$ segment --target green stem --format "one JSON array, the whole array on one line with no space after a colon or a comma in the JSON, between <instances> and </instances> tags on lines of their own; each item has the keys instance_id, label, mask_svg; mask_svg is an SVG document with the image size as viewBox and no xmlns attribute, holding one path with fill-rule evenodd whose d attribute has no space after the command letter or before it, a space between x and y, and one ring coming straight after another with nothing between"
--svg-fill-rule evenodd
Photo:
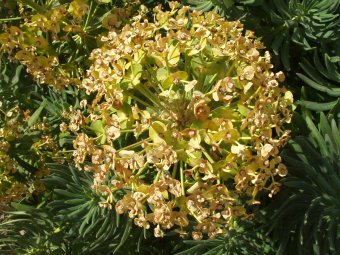
<instances>
[{"instance_id":1,"label":"green stem","mask_svg":"<svg viewBox=\"0 0 340 255\"><path fill-rule=\"evenodd\" d=\"M238 139L243 140L251 140L253 138L251 137L241 137Z\"/></svg>"},{"instance_id":2,"label":"green stem","mask_svg":"<svg viewBox=\"0 0 340 255\"><path fill-rule=\"evenodd\" d=\"M142 150L136 153L139 155L145 152L147 150L145 149Z\"/></svg>"},{"instance_id":3,"label":"green stem","mask_svg":"<svg viewBox=\"0 0 340 255\"><path fill-rule=\"evenodd\" d=\"M23 17L12 17L14 18L10 18L0 19L0 22L8 22L12 21L19 20L23 19Z\"/></svg>"},{"instance_id":4,"label":"green stem","mask_svg":"<svg viewBox=\"0 0 340 255\"><path fill-rule=\"evenodd\" d=\"M175 179L177 172L178 167L178 163L175 163L174 166L172 174L172 178Z\"/></svg>"},{"instance_id":5,"label":"green stem","mask_svg":"<svg viewBox=\"0 0 340 255\"><path fill-rule=\"evenodd\" d=\"M180 162L180 176L181 186L182 196L185 196L184 181L184 173L183 166L183 162Z\"/></svg>"},{"instance_id":6,"label":"green stem","mask_svg":"<svg viewBox=\"0 0 340 255\"><path fill-rule=\"evenodd\" d=\"M0 113L2 113L5 117L6 119L7 115L2 109L1 110L0 108Z\"/></svg>"},{"instance_id":7,"label":"green stem","mask_svg":"<svg viewBox=\"0 0 340 255\"><path fill-rule=\"evenodd\" d=\"M162 106L161 105L158 100L150 90L146 88L145 88L142 84L138 86L137 89L145 96L151 101L152 101L152 103L158 106Z\"/></svg>"},{"instance_id":8,"label":"green stem","mask_svg":"<svg viewBox=\"0 0 340 255\"><path fill-rule=\"evenodd\" d=\"M158 172L155 179L154 179L153 183L156 183L158 181L162 171L158 171Z\"/></svg>"},{"instance_id":9,"label":"green stem","mask_svg":"<svg viewBox=\"0 0 340 255\"><path fill-rule=\"evenodd\" d=\"M254 92L256 93L254 93L249 97L247 101L251 100L252 99L256 96L258 95L258 94L262 89L262 87L258 87L258 89Z\"/></svg>"},{"instance_id":10,"label":"green stem","mask_svg":"<svg viewBox=\"0 0 340 255\"><path fill-rule=\"evenodd\" d=\"M58 152L59 153L68 153L72 152L72 153L76 150L63 150Z\"/></svg>"},{"instance_id":11,"label":"green stem","mask_svg":"<svg viewBox=\"0 0 340 255\"><path fill-rule=\"evenodd\" d=\"M127 133L134 132L134 129L127 129L123 130L120 130L120 133Z\"/></svg>"},{"instance_id":12,"label":"green stem","mask_svg":"<svg viewBox=\"0 0 340 255\"><path fill-rule=\"evenodd\" d=\"M140 103L147 107L152 108L150 109L154 109L155 108L146 102L140 99L129 92L126 92L126 95L130 97Z\"/></svg>"},{"instance_id":13,"label":"green stem","mask_svg":"<svg viewBox=\"0 0 340 255\"><path fill-rule=\"evenodd\" d=\"M151 140L151 138L146 138L148 139L142 140L133 144L127 146L116 151L119 152L123 150L126 150L140 146L142 143L146 142Z\"/></svg>"},{"instance_id":14,"label":"green stem","mask_svg":"<svg viewBox=\"0 0 340 255\"><path fill-rule=\"evenodd\" d=\"M236 59L235 61L234 59L233 62L231 66L229 67L227 72L226 77L230 76L231 73L237 63Z\"/></svg>"},{"instance_id":15,"label":"green stem","mask_svg":"<svg viewBox=\"0 0 340 255\"><path fill-rule=\"evenodd\" d=\"M141 168L139 170L136 175L137 176L141 175L145 170L146 168L147 170L148 164L149 163L145 163L145 165Z\"/></svg>"},{"instance_id":16,"label":"green stem","mask_svg":"<svg viewBox=\"0 0 340 255\"><path fill-rule=\"evenodd\" d=\"M206 157L210 163L214 163L214 161L207 151L205 149L202 145L201 148L203 153Z\"/></svg>"}]
</instances>

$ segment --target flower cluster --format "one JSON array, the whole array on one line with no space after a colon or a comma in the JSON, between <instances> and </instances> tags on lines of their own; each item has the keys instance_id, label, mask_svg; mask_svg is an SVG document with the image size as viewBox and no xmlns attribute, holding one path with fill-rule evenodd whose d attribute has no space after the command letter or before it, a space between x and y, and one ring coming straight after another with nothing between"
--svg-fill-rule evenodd
<instances>
[{"instance_id":1,"label":"flower cluster","mask_svg":"<svg viewBox=\"0 0 340 255\"><path fill-rule=\"evenodd\" d=\"M98 17L94 14L101 9L92 1L90 6L87 0L73 0L68 3L44 6L41 10L34 14L28 9L22 8L21 15L25 18L23 23L18 26L4 26L4 32L0 34L0 52L7 53L12 60L18 60L22 64L26 66L27 70L38 83L50 85L57 89L61 89L69 85L79 85L81 82L80 78L83 74L83 57L89 53L89 45L96 44L96 37L99 34L97 30L99 22L101 28L121 27L133 12L136 2L132 1L124 8L117 8L103 17L103 21L93 20Z\"/></svg>"},{"instance_id":2,"label":"flower cluster","mask_svg":"<svg viewBox=\"0 0 340 255\"><path fill-rule=\"evenodd\" d=\"M227 22L215 13L190 12L188 7L179 8L179 3L170 2L170 11L165 11L159 6L154 9L154 21L149 21L138 15L133 18L131 23L119 30L114 28L106 35L101 38L102 46L91 53L92 64L80 86L89 94L94 95L94 100L86 104L89 114L73 118L68 126L77 136L74 142L74 159L78 166L96 174L94 188L99 187L109 196L118 190L125 190L125 195L116 204L117 213L128 213L138 226L148 228L153 224L155 236L162 236L164 230L174 228L183 234L190 219L196 219L197 225L192 237L199 240L204 234L214 238L237 217L249 217L246 206L259 203L257 193L264 190L271 196L278 192L279 186L274 176L285 176L288 170L281 162L279 151L288 139L289 132L281 127L291 119L292 93L278 85L285 78L282 72L274 73L269 54L251 31L244 31L241 22Z\"/></svg>"}]
</instances>

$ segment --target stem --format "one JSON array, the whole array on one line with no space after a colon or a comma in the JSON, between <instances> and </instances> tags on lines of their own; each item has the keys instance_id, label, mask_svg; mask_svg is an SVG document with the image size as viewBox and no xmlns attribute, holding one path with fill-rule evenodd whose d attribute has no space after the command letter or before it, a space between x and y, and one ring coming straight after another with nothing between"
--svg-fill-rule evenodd
<instances>
[{"instance_id":1,"label":"stem","mask_svg":"<svg viewBox=\"0 0 340 255\"><path fill-rule=\"evenodd\" d=\"M255 93L251 95L248 99L249 100L253 99L256 95L257 96L260 91L261 91L262 87L259 87L255 92Z\"/></svg>"},{"instance_id":2,"label":"stem","mask_svg":"<svg viewBox=\"0 0 340 255\"><path fill-rule=\"evenodd\" d=\"M231 73L237 62L236 60L233 60L233 62L231 66L230 65L230 69L229 67L226 75L227 77L230 76Z\"/></svg>"},{"instance_id":3,"label":"stem","mask_svg":"<svg viewBox=\"0 0 340 255\"><path fill-rule=\"evenodd\" d=\"M23 19L23 17L12 17L14 18L10 18L0 19L0 22L8 22L12 21L19 20Z\"/></svg>"},{"instance_id":4,"label":"stem","mask_svg":"<svg viewBox=\"0 0 340 255\"><path fill-rule=\"evenodd\" d=\"M51 158L54 160L65 160L68 158L66 157L58 157L52 156Z\"/></svg>"},{"instance_id":5,"label":"stem","mask_svg":"<svg viewBox=\"0 0 340 255\"><path fill-rule=\"evenodd\" d=\"M217 181L218 186L221 182L220 177L220 176L218 173L217 178L218 176Z\"/></svg>"},{"instance_id":6,"label":"stem","mask_svg":"<svg viewBox=\"0 0 340 255\"><path fill-rule=\"evenodd\" d=\"M137 89L151 101L152 101L152 103L158 106L162 106L161 105L158 100L151 91L147 88L145 88L142 84L138 86Z\"/></svg>"},{"instance_id":7,"label":"stem","mask_svg":"<svg viewBox=\"0 0 340 255\"><path fill-rule=\"evenodd\" d=\"M130 97L140 103L147 107L152 108L150 109L154 109L155 108L146 102L140 99L129 92L126 92L126 95Z\"/></svg>"},{"instance_id":8,"label":"stem","mask_svg":"<svg viewBox=\"0 0 340 255\"><path fill-rule=\"evenodd\" d=\"M116 151L119 152L120 152L120 151L129 149L134 148L139 146L143 143L151 140L151 138L146 138L148 139L142 140L133 144L127 146Z\"/></svg>"},{"instance_id":9,"label":"stem","mask_svg":"<svg viewBox=\"0 0 340 255\"><path fill-rule=\"evenodd\" d=\"M1 113L6 116L4 117L7 118L7 114L1 109L0 108L0 113Z\"/></svg>"},{"instance_id":10,"label":"stem","mask_svg":"<svg viewBox=\"0 0 340 255\"><path fill-rule=\"evenodd\" d=\"M61 151L57 152L59 153L68 153L76 151L74 150L63 150Z\"/></svg>"},{"instance_id":11,"label":"stem","mask_svg":"<svg viewBox=\"0 0 340 255\"><path fill-rule=\"evenodd\" d=\"M142 150L136 153L139 155L145 152L147 150L145 149Z\"/></svg>"},{"instance_id":12,"label":"stem","mask_svg":"<svg viewBox=\"0 0 340 255\"><path fill-rule=\"evenodd\" d=\"M175 163L174 166L172 174L172 178L175 178L177 173L178 165L178 163Z\"/></svg>"},{"instance_id":13,"label":"stem","mask_svg":"<svg viewBox=\"0 0 340 255\"><path fill-rule=\"evenodd\" d=\"M136 175L137 176L141 175L144 171L146 168L147 170L148 163L144 163L146 164L141 168L139 170Z\"/></svg>"},{"instance_id":14,"label":"stem","mask_svg":"<svg viewBox=\"0 0 340 255\"><path fill-rule=\"evenodd\" d=\"M134 132L134 129L127 129L123 130L120 130L120 133L127 133Z\"/></svg>"},{"instance_id":15,"label":"stem","mask_svg":"<svg viewBox=\"0 0 340 255\"><path fill-rule=\"evenodd\" d=\"M207 151L205 149L202 145L201 148L203 153L207 158L210 163L214 163L214 161Z\"/></svg>"},{"instance_id":16,"label":"stem","mask_svg":"<svg viewBox=\"0 0 340 255\"><path fill-rule=\"evenodd\" d=\"M202 221L198 219L197 215L191 210L188 208L187 208L191 214L197 221L197 222L202 223Z\"/></svg>"},{"instance_id":17,"label":"stem","mask_svg":"<svg viewBox=\"0 0 340 255\"><path fill-rule=\"evenodd\" d=\"M184 181L184 175L183 166L183 162L180 162L180 176L181 186L182 196L185 196Z\"/></svg>"},{"instance_id":18,"label":"stem","mask_svg":"<svg viewBox=\"0 0 340 255\"><path fill-rule=\"evenodd\" d=\"M153 183L156 183L158 181L162 171L158 171L158 172L155 179L154 179Z\"/></svg>"},{"instance_id":19,"label":"stem","mask_svg":"<svg viewBox=\"0 0 340 255\"><path fill-rule=\"evenodd\" d=\"M245 140L251 140L253 138L251 137L241 137L238 139Z\"/></svg>"}]
</instances>

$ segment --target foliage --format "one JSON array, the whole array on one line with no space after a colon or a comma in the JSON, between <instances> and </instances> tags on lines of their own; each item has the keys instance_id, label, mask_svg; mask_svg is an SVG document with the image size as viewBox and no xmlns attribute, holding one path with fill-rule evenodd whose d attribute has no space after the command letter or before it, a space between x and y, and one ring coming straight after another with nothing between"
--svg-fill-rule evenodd
<instances>
[{"instance_id":1,"label":"foliage","mask_svg":"<svg viewBox=\"0 0 340 255\"><path fill-rule=\"evenodd\" d=\"M2 77L0 89L0 99L2 106L1 110L0 123L1 161L0 165L1 175L1 202L2 206L12 201L18 201L26 198L30 199L39 197L41 192L46 191L41 178L48 174L49 171L46 163L56 160L64 159L64 154L61 147L67 148L71 148L70 134L60 134L59 126L64 117L65 112L71 107L75 108L79 107L79 101L78 97L82 96L77 89L70 87L59 93L55 92L49 88L43 87L35 84L25 72L23 66L12 63L6 63L3 67Z\"/></svg>"},{"instance_id":2,"label":"foliage","mask_svg":"<svg viewBox=\"0 0 340 255\"><path fill-rule=\"evenodd\" d=\"M55 194L53 201L49 204L52 212L56 214L56 219L66 226L67 232L66 237L70 236L72 248L76 254L83 254L111 250L116 251L122 246L129 236L131 228L131 221L124 217L118 215L110 208L103 207L101 203L106 202L104 196L100 196L98 191L92 189L93 178L90 173L84 172L80 172L76 169L72 167L63 167L59 165L51 165L50 167L54 173L45 180L49 187L52 187Z\"/></svg>"},{"instance_id":3,"label":"foliage","mask_svg":"<svg viewBox=\"0 0 340 255\"><path fill-rule=\"evenodd\" d=\"M280 193L267 210L272 215L267 223L269 230L273 232L274 237L280 246L278 254L338 254L340 239L339 233L340 221L339 215L340 209L339 191L340 181L339 169L340 165L340 132L339 125L333 117L328 118L321 112L318 127L313 123L310 114L305 115L306 123L310 130L310 134L309 138L299 136L289 142L288 148L284 150L282 157L289 169L289 175L282 182L285 188Z\"/></svg>"},{"instance_id":4,"label":"foliage","mask_svg":"<svg viewBox=\"0 0 340 255\"><path fill-rule=\"evenodd\" d=\"M339 15L340 1L336 0L312 0L308 1L302 0L286 0L284 1L267 1L263 8L267 12L271 19L271 25L273 25L266 36L268 42L276 55L280 54L281 60L286 70L290 71L290 56L292 55L294 48L289 45L292 43L299 47L297 49L308 51L316 47L328 47L325 45L338 41L340 37L339 28Z\"/></svg>"},{"instance_id":5,"label":"foliage","mask_svg":"<svg viewBox=\"0 0 340 255\"><path fill-rule=\"evenodd\" d=\"M264 255L275 254L274 246L272 242L261 230L257 229L255 224L248 221L238 222L233 228L228 230L225 234L219 236L215 239L209 239L196 241L192 240L185 240L184 243L187 244L187 247L181 247L180 251L179 251L174 254L179 255L220 255L249 254Z\"/></svg>"},{"instance_id":6,"label":"foliage","mask_svg":"<svg viewBox=\"0 0 340 255\"><path fill-rule=\"evenodd\" d=\"M241 18L243 19L248 15L250 10L249 6L258 6L262 4L264 0L225 0L221 1L213 0L188 0L186 1L182 1L186 4L189 4L193 9L205 12L209 11L213 11L220 14L220 15L228 18L237 19Z\"/></svg>"},{"instance_id":7,"label":"foliage","mask_svg":"<svg viewBox=\"0 0 340 255\"><path fill-rule=\"evenodd\" d=\"M48 205L40 204L39 209L29 206L18 205L14 204L14 206L18 211L9 212L9 216L0 225L0 232L3 236L0 239L1 250L2 254L8 252L14 251L18 254L46 254L47 250L51 254L92 254L94 253L107 254L111 251L118 251L126 241L131 232L131 221L125 217L117 215L114 211L100 206L100 202L106 199L91 188L93 182L92 175L86 172L81 172L72 167L68 167L56 164L53 164L48 166L51 173L44 181L48 189L52 190L52 194L50 194L52 201Z\"/></svg>"},{"instance_id":8,"label":"foliage","mask_svg":"<svg viewBox=\"0 0 340 255\"><path fill-rule=\"evenodd\" d=\"M5 205L11 201L17 201L36 193L45 190L40 179L49 172L44 166L44 162L55 152L55 147L51 138L47 122L36 122L43 105L34 113L31 115L35 99L34 94L38 88L26 81L22 87L21 84L23 79L31 80L23 74L23 66L7 63L2 65L2 72L0 75L0 102L1 106L0 119L0 207Z\"/></svg>"},{"instance_id":9,"label":"foliage","mask_svg":"<svg viewBox=\"0 0 340 255\"><path fill-rule=\"evenodd\" d=\"M337 55L337 57L331 57L327 54L323 54L323 59L321 60L318 53L315 51L313 60L314 64L313 66L307 59L302 59L300 65L305 73L306 74L298 73L297 72L297 76L307 84L310 88L306 89L304 97L310 99L314 101L300 100L299 104L304 106L309 109L316 111L326 111L330 110L335 107L338 101L340 94L340 54Z\"/></svg>"},{"instance_id":10,"label":"foliage","mask_svg":"<svg viewBox=\"0 0 340 255\"><path fill-rule=\"evenodd\" d=\"M21 254L46 254L47 251L50 254L69 254L64 239L63 232L60 231L58 223L54 220L53 215L43 210L31 208L25 208L25 212L20 210L9 213L5 221L0 224L0 250L2 254Z\"/></svg>"}]
</instances>

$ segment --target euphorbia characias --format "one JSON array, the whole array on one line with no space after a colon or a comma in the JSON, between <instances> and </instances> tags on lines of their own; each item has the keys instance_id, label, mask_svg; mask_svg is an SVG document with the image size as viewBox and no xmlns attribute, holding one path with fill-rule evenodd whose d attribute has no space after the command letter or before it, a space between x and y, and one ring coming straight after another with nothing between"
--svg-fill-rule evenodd
<instances>
[{"instance_id":1,"label":"euphorbia characias","mask_svg":"<svg viewBox=\"0 0 340 255\"><path fill-rule=\"evenodd\" d=\"M175 229L183 235L190 220L196 221L193 239L199 239L206 235L212 238L223 231L223 227L229 227L235 218L250 216L245 207L257 203L258 192L265 191L272 197L279 188L275 175L284 176L287 172L278 153L288 139L289 131L281 128L291 120L292 93L278 85L285 79L282 72L274 73L269 53L251 31L245 31L240 21L227 22L215 13L190 12L188 7L182 7L176 2L170 2L170 11L163 11L161 6L155 7L152 21L146 20L142 14L132 17L132 22L121 29L111 26L109 32L101 38L102 46L94 50L89 58L93 63L79 86L95 98L84 105L89 113L79 112L73 114L68 128L78 135L74 142L74 159L78 167L93 172L95 177L94 188L109 198L100 205L110 207L117 191L124 191L124 195L114 204L118 213L127 213L137 225L146 228L153 226L155 236L162 236L166 229Z\"/></svg>"}]
</instances>

